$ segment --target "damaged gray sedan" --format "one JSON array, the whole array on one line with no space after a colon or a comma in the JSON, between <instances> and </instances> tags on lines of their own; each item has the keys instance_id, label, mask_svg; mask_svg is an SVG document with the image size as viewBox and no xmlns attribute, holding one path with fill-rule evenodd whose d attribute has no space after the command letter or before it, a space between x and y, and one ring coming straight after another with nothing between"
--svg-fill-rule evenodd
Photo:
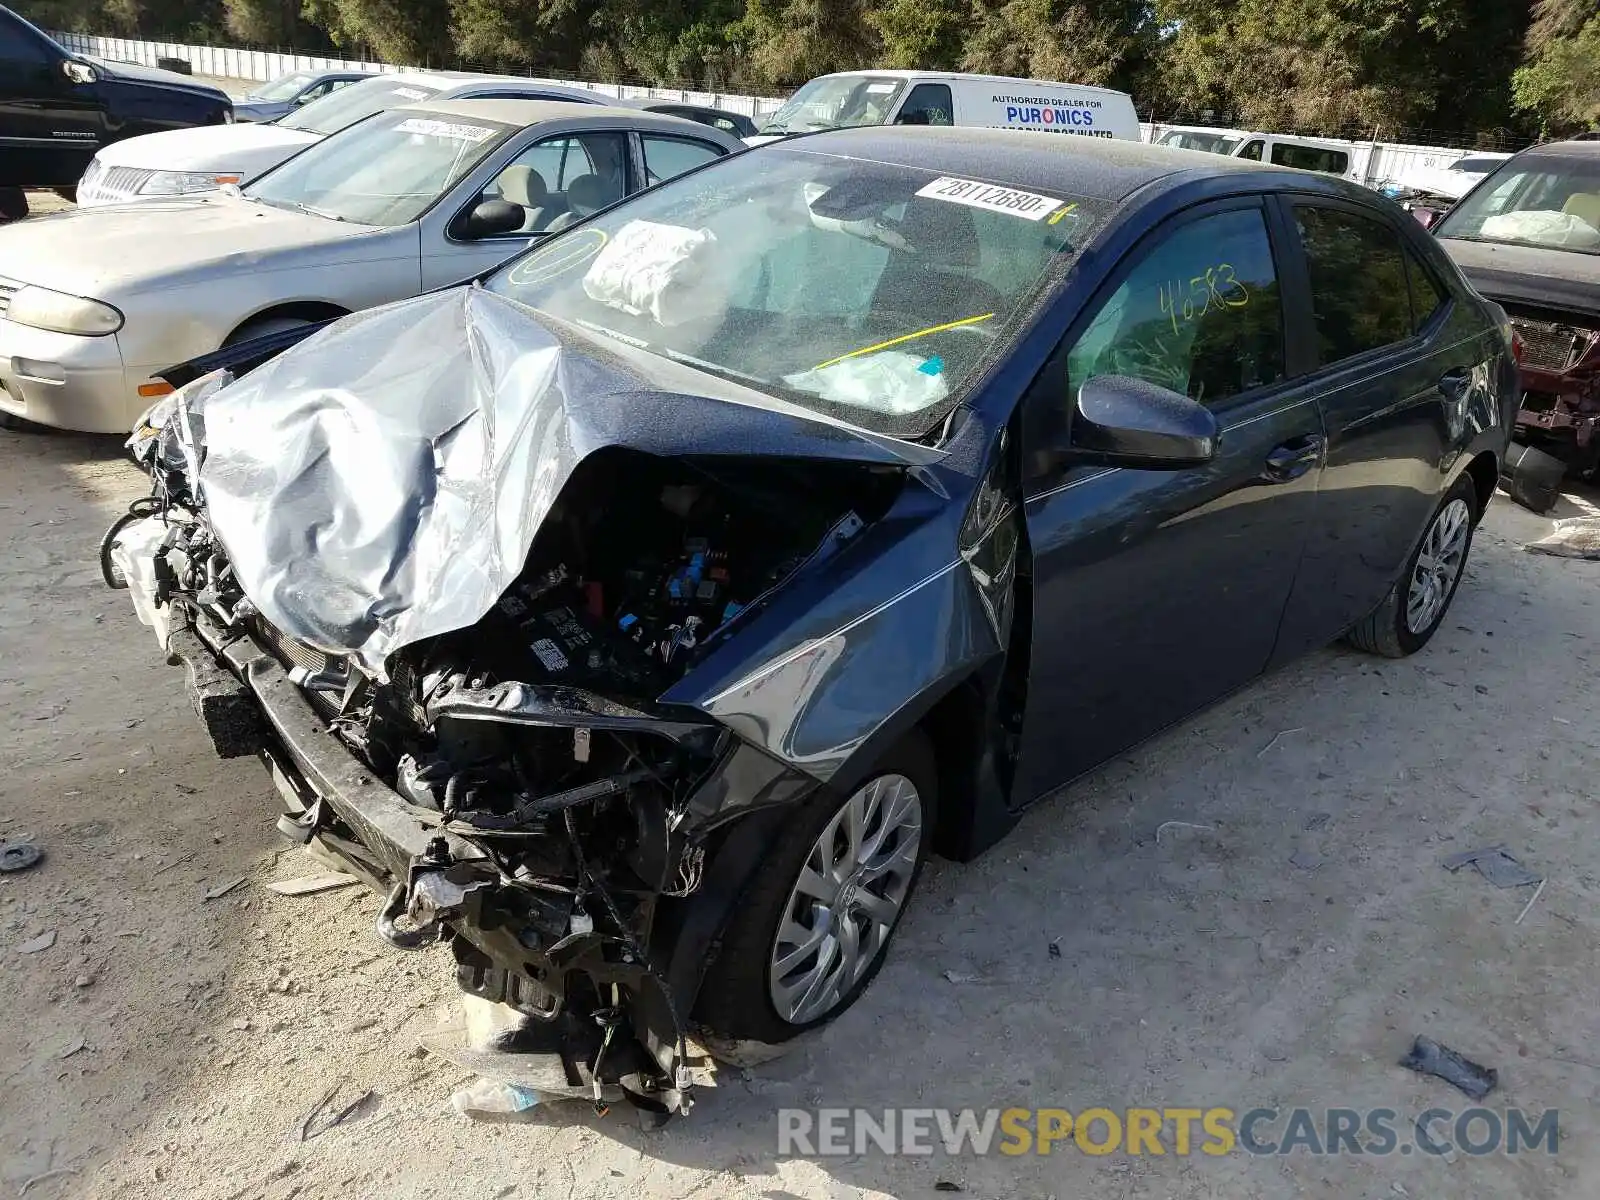
<instances>
[{"instance_id":1,"label":"damaged gray sedan","mask_svg":"<svg viewBox=\"0 0 1600 1200\"><path fill-rule=\"evenodd\" d=\"M101 564L188 673L192 700L221 755L260 755L285 802L280 830L336 856L385 895L376 932L395 948L449 947L461 988L502 1015L493 1052L519 1055L542 1087L674 1113L690 1104L690 1035L777 1042L839 1014L871 981L931 851L965 860L997 840L1029 802L1294 655L1341 636L1391 656L1419 650L1443 621L1504 451L1517 389L1505 323L1404 213L1341 181L1186 152L979 130L844 130L767 147L684 175L566 231L481 281L225 351L169 375L182 385L133 436L156 488L107 534Z\"/></svg>"}]
</instances>

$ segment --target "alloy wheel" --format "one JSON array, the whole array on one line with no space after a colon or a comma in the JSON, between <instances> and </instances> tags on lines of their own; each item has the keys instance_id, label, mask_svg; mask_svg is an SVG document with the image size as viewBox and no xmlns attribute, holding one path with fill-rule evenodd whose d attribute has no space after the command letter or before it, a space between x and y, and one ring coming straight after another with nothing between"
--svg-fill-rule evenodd
<instances>
[{"instance_id":1,"label":"alloy wheel","mask_svg":"<svg viewBox=\"0 0 1600 1200\"><path fill-rule=\"evenodd\" d=\"M1464 564L1466 546L1471 524L1471 509L1464 499L1455 498L1442 508L1426 533L1409 582L1406 604L1406 626L1411 633L1419 635L1430 629L1440 616Z\"/></svg>"},{"instance_id":2,"label":"alloy wheel","mask_svg":"<svg viewBox=\"0 0 1600 1200\"><path fill-rule=\"evenodd\" d=\"M922 829L922 801L914 782L902 775L888 774L876 777L855 792L826 825L811 848L783 909L769 964L769 994L779 1016L791 1024L806 1024L820 1019L839 1006L882 954L910 889L918 862Z\"/></svg>"}]
</instances>

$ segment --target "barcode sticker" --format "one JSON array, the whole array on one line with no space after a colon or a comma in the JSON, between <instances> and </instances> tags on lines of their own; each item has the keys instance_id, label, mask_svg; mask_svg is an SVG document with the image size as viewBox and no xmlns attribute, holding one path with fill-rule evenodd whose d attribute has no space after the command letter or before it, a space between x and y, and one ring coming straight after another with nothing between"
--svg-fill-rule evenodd
<instances>
[{"instance_id":1,"label":"barcode sticker","mask_svg":"<svg viewBox=\"0 0 1600 1200\"><path fill-rule=\"evenodd\" d=\"M1056 198L983 182L952 177L941 177L918 190L916 195L1015 216L1032 221L1042 220L1061 207L1064 201Z\"/></svg>"}]
</instances>

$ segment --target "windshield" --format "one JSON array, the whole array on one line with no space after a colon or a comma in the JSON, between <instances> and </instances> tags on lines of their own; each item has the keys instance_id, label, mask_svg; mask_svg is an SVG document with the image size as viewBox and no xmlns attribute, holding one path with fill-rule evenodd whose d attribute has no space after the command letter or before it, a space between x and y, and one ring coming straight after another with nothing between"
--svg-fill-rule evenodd
<instances>
[{"instance_id":1,"label":"windshield","mask_svg":"<svg viewBox=\"0 0 1600 1200\"><path fill-rule=\"evenodd\" d=\"M303 130L325 136L339 131L378 112L425 101L436 95L441 89L412 81L398 81L390 78L377 77L348 85L310 103L278 121L280 127Z\"/></svg>"},{"instance_id":2,"label":"windshield","mask_svg":"<svg viewBox=\"0 0 1600 1200\"><path fill-rule=\"evenodd\" d=\"M1437 229L1438 237L1539 246L1600 255L1600 159L1563 158L1552 155L1534 155L1509 161L1462 200Z\"/></svg>"},{"instance_id":3,"label":"windshield","mask_svg":"<svg viewBox=\"0 0 1600 1200\"><path fill-rule=\"evenodd\" d=\"M904 86L904 81L892 78L857 75L822 76L805 84L784 103L759 130L763 134L787 134L842 127L852 127L884 124Z\"/></svg>"},{"instance_id":4,"label":"windshield","mask_svg":"<svg viewBox=\"0 0 1600 1200\"><path fill-rule=\"evenodd\" d=\"M490 277L487 288L555 318L869 429L905 436L926 434L1030 322L1040 291L1063 272L1110 211L1110 205L1048 191L1037 181L1024 188L940 175L938 170L840 158L801 147L732 157L635 197L510 263Z\"/></svg>"},{"instance_id":5,"label":"windshield","mask_svg":"<svg viewBox=\"0 0 1600 1200\"><path fill-rule=\"evenodd\" d=\"M312 76L306 73L292 73L272 81L246 95L245 101L269 103L292 100L302 92L312 81Z\"/></svg>"},{"instance_id":6,"label":"windshield","mask_svg":"<svg viewBox=\"0 0 1600 1200\"><path fill-rule=\"evenodd\" d=\"M1189 131L1175 131L1165 134L1158 144L1225 155L1231 154L1234 148L1239 144L1241 137L1237 135L1214 133L1201 133Z\"/></svg>"},{"instance_id":7,"label":"windshield","mask_svg":"<svg viewBox=\"0 0 1600 1200\"><path fill-rule=\"evenodd\" d=\"M397 226L415 220L447 190L475 168L515 128L501 123L403 109L380 114L308 148L244 189L245 196L263 203L370 226Z\"/></svg>"}]
</instances>

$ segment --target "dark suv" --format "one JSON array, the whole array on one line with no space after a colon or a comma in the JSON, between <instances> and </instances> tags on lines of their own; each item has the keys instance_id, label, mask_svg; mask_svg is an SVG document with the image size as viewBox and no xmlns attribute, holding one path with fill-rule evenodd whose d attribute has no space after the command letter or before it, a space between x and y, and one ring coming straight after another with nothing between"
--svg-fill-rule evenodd
<instances>
[{"instance_id":1,"label":"dark suv","mask_svg":"<svg viewBox=\"0 0 1600 1200\"><path fill-rule=\"evenodd\" d=\"M99 147L124 138L172 128L231 122L233 109L226 93L173 72L97 60L74 54L9 9L0 7L0 219L16 219L27 214L23 187L50 187L69 195Z\"/></svg>"},{"instance_id":2,"label":"dark suv","mask_svg":"<svg viewBox=\"0 0 1600 1200\"><path fill-rule=\"evenodd\" d=\"M1517 421L1517 440L1555 455L1574 472L1592 476L1600 466L1600 140L1575 140L1541 145L1516 154L1483 180L1434 229L1444 246L1479 292L1504 306L1521 340L1524 396Z\"/></svg>"}]
</instances>

